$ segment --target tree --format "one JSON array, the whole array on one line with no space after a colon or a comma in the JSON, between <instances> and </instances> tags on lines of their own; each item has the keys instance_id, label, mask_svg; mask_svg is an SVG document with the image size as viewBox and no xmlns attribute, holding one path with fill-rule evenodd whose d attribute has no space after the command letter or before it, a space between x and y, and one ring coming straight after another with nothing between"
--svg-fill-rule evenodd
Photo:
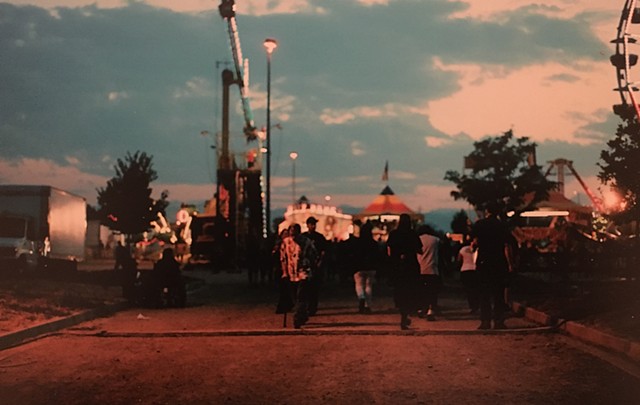
<instances>
[{"instance_id":1,"label":"tree","mask_svg":"<svg viewBox=\"0 0 640 405\"><path fill-rule=\"evenodd\" d=\"M142 233L151 229L151 222L157 219L159 213L163 213L168 205L168 193L163 191L160 199L156 201L150 197L153 190L149 187L151 182L157 179L157 172L153 169L152 156L138 150L133 156L129 151L124 159L118 159L115 166L116 176L107 182L107 187L98 189L98 198L99 212L102 223L111 229L126 234L130 242L133 235Z\"/></svg>"},{"instance_id":2,"label":"tree","mask_svg":"<svg viewBox=\"0 0 640 405\"><path fill-rule=\"evenodd\" d=\"M469 233L470 225L470 221L468 216L466 212L462 209L454 215L450 224L451 229L453 233L458 234L465 234L465 235Z\"/></svg>"},{"instance_id":3,"label":"tree","mask_svg":"<svg viewBox=\"0 0 640 405\"><path fill-rule=\"evenodd\" d=\"M640 124L635 116L635 112L632 108L633 114L622 114L623 124L618 125L615 137L607 142L608 150L601 151L600 158L602 162L597 164L601 169L598 176L603 183L611 186L619 192L625 203L621 212L613 215L616 220L625 223L640 219L640 205L638 199L640 195L640 151Z\"/></svg>"},{"instance_id":4,"label":"tree","mask_svg":"<svg viewBox=\"0 0 640 405\"><path fill-rule=\"evenodd\" d=\"M548 192L556 186L555 182L550 181L542 174L541 167L530 160L535 151L536 144L529 141L528 137L516 138L510 129L501 136L485 139L474 143L474 150L465 159L465 167L471 170L468 174L455 171L447 171L444 179L455 183L458 189L451 192L451 196L456 200L462 199L467 201L478 210L486 208L488 204L499 204L504 211L510 211L521 212L532 208L535 204L548 198Z\"/></svg>"}]
</instances>

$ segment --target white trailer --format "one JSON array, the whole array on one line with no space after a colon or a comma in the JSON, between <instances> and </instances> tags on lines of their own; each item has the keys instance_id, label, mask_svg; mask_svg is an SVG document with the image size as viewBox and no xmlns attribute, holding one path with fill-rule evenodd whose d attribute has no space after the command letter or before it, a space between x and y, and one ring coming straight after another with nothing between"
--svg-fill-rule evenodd
<instances>
[{"instance_id":1,"label":"white trailer","mask_svg":"<svg viewBox=\"0 0 640 405\"><path fill-rule=\"evenodd\" d=\"M44 268L62 265L66 268L76 269L78 261L84 260L86 230L87 226L86 213L86 202L84 198L50 186L14 185L0 185L0 258L4 263L17 260L24 269L39 267Z\"/></svg>"}]
</instances>

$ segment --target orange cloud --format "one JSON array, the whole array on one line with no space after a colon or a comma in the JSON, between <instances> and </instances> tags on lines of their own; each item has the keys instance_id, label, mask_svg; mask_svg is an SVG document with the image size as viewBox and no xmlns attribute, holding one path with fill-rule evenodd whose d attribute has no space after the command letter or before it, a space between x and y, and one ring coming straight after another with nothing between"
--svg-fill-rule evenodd
<instances>
[{"instance_id":1,"label":"orange cloud","mask_svg":"<svg viewBox=\"0 0 640 405\"><path fill-rule=\"evenodd\" d=\"M466 64L446 65L436 58L433 66L439 70L456 73L459 78L459 90L444 98L427 103L423 112L429 119L434 127L448 134L465 133L476 139L512 128L521 136L528 136L534 140L561 140L580 143L588 143L586 139L579 137L581 128L589 123L605 121L610 111L609 107L616 102L617 95L612 91L615 79L613 70L608 62L584 62L571 66L554 63L528 66L514 71L507 72L488 66Z\"/></svg>"}]
</instances>

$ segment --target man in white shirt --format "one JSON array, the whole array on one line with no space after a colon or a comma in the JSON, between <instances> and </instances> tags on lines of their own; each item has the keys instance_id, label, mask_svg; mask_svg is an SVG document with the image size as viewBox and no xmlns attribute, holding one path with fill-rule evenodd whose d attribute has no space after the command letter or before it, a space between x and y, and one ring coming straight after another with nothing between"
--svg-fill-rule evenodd
<instances>
[{"instance_id":1,"label":"man in white shirt","mask_svg":"<svg viewBox=\"0 0 640 405\"><path fill-rule=\"evenodd\" d=\"M434 230L428 225L423 225L418 228L418 234L423 247L417 255L418 261L420 265L420 281L422 292L422 308L419 312L420 316L425 316L428 321L435 321L435 311L437 307L437 299L440 286L439 263L439 245L440 241L438 237L434 236Z\"/></svg>"}]
</instances>

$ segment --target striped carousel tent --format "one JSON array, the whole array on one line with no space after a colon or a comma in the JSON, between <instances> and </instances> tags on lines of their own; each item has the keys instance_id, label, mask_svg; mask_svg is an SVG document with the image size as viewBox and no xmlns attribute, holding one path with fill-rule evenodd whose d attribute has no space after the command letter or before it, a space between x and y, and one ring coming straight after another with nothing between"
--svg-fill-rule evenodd
<instances>
[{"instance_id":1,"label":"striped carousel tent","mask_svg":"<svg viewBox=\"0 0 640 405\"><path fill-rule=\"evenodd\" d=\"M423 221L424 217L422 214L417 213L410 208L397 196L394 193L389 186L386 186L378 196L362 211L353 217L361 220L370 219L376 219L381 220L392 219L393 217L397 217L401 214L409 214L414 221Z\"/></svg>"}]
</instances>

